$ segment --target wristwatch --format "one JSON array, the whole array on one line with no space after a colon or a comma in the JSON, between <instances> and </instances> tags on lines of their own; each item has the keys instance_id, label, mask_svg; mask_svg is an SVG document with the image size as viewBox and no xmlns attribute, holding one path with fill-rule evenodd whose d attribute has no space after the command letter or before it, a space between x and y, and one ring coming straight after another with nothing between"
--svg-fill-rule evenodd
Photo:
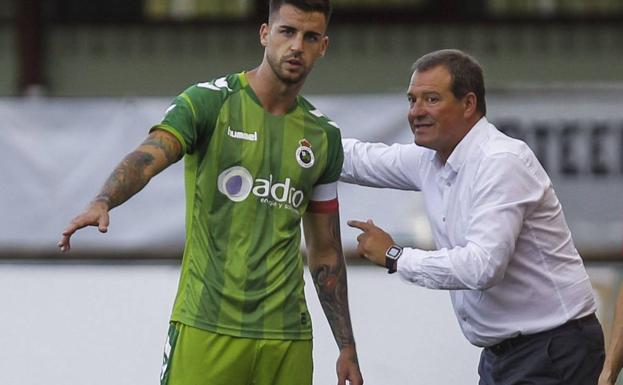
<instances>
[{"instance_id":1,"label":"wristwatch","mask_svg":"<svg viewBox=\"0 0 623 385\"><path fill-rule=\"evenodd\" d=\"M402 247L396 245L392 245L386 250L385 257L386 255L385 264L389 274L395 273L397 270L397 261L400 257L402 255L403 249Z\"/></svg>"}]
</instances>

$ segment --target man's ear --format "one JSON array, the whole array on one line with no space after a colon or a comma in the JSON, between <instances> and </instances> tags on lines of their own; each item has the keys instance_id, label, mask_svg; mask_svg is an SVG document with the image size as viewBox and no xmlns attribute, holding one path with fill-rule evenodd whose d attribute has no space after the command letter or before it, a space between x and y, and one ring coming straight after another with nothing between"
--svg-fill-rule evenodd
<instances>
[{"instance_id":1,"label":"man's ear","mask_svg":"<svg viewBox=\"0 0 623 385\"><path fill-rule=\"evenodd\" d=\"M263 23L260 27L259 34L261 46L265 47L268 45L268 36L270 31L270 27L267 23Z\"/></svg>"},{"instance_id":2,"label":"man's ear","mask_svg":"<svg viewBox=\"0 0 623 385\"><path fill-rule=\"evenodd\" d=\"M471 117L477 110L477 99L476 95L472 92L470 92L464 96L464 116L467 117Z\"/></svg>"}]
</instances>

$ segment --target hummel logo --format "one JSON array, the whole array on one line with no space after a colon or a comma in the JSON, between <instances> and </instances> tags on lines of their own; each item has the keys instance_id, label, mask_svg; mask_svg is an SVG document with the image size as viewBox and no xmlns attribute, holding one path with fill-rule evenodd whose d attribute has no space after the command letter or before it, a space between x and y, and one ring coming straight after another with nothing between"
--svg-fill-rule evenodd
<instances>
[{"instance_id":1,"label":"hummel logo","mask_svg":"<svg viewBox=\"0 0 623 385\"><path fill-rule=\"evenodd\" d=\"M249 133L242 132L238 131L233 131L230 126L229 128L228 126L227 134L231 137L236 139L240 139L250 141L257 141L257 132Z\"/></svg>"}]
</instances>

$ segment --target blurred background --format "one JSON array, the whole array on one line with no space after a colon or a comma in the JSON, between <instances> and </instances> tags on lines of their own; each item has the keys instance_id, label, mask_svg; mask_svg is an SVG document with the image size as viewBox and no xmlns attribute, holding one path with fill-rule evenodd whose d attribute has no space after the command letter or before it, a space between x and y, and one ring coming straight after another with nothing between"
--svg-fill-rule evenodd
<instances>
[{"instance_id":1,"label":"blurred background","mask_svg":"<svg viewBox=\"0 0 623 385\"><path fill-rule=\"evenodd\" d=\"M74 237L72 253L61 256L54 246L64 226L91 200L118 161L141 142L151 125L158 123L173 97L190 85L256 67L264 54L258 38L259 25L266 20L268 0L0 0L0 331L0 384L157 384L169 313L176 289L183 244L184 202L182 161L166 170L130 201L113 211L108 235L87 228ZM484 67L487 86L488 118L500 129L529 143L547 170L562 203L577 246L584 259L598 300L598 315L609 338L614 302L623 273L623 48L623 0L333 0L334 14L329 28L330 48L308 79L303 93L322 111L338 123L344 136L389 143L413 141L406 120L406 92L412 63L424 53L443 48L459 48L475 56ZM476 384L479 349L468 344L458 328L447 294L408 285L354 256L356 232L345 226L346 219L373 219L404 244L427 249L433 246L419 193L362 188L341 184L340 189L343 245L348 256L351 310L366 384ZM336 348L307 274L308 300L315 328L315 384L333 384Z\"/></svg>"}]
</instances>

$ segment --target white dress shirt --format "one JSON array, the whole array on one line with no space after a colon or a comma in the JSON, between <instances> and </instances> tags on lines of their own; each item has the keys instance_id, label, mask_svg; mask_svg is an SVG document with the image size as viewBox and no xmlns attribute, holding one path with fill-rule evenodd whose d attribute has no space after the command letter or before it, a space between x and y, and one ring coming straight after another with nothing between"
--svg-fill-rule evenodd
<instances>
[{"instance_id":1,"label":"white dress shirt","mask_svg":"<svg viewBox=\"0 0 623 385\"><path fill-rule=\"evenodd\" d=\"M341 181L369 186L422 191L437 250L431 251L406 247L398 263L398 274L406 281L433 289L449 289L455 313L464 334L471 343L478 346L491 346L507 338L551 329L568 321L596 312L593 291L582 261L574 245L558 199L548 176L533 153L524 142L510 138L499 131L483 117L458 144L444 165L440 162L435 151L412 144L393 144L365 143L352 139L342 139L345 157Z\"/></svg>"}]
</instances>

